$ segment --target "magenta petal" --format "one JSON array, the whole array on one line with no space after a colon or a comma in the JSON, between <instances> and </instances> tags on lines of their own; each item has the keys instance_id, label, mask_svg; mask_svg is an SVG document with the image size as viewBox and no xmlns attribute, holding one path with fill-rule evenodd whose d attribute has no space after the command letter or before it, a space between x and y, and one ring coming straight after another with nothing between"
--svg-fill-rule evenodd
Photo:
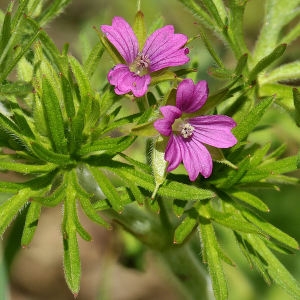
<instances>
[{"instance_id":1,"label":"magenta petal","mask_svg":"<svg viewBox=\"0 0 300 300\"><path fill-rule=\"evenodd\" d=\"M112 26L106 25L102 25L101 28L102 32L106 35L107 39L113 44L120 54L128 64L132 63L135 59L138 53L139 49L138 42L136 37L132 29L128 23L124 19L120 17L114 17L112 21Z\"/></svg>"},{"instance_id":2,"label":"magenta petal","mask_svg":"<svg viewBox=\"0 0 300 300\"><path fill-rule=\"evenodd\" d=\"M182 113L181 112L177 107L169 105L165 106L160 107L160 110L165 119L166 119L170 122L173 123L177 118L181 117Z\"/></svg>"},{"instance_id":3,"label":"magenta petal","mask_svg":"<svg viewBox=\"0 0 300 300\"><path fill-rule=\"evenodd\" d=\"M191 79L184 79L178 86L176 97L176 106L183 112L188 113L192 113L198 110L203 106L207 99L208 95L208 86L206 81L200 81L196 84L195 85Z\"/></svg>"},{"instance_id":4,"label":"magenta petal","mask_svg":"<svg viewBox=\"0 0 300 300\"><path fill-rule=\"evenodd\" d=\"M211 175L213 166L211 156L207 149L200 143L192 138L187 141L182 138L180 143L182 156L184 165L188 173L190 180L193 181L197 178L199 174L202 174L206 179Z\"/></svg>"},{"instance_id":5,"label":"magenta petal","mask_svg":"<svg viewBox=\"0 0 300 300\"><path fill-rule=\"evenodd\" d=\"M163 119L159 119L155 121L153 125L157 131L161 134L165 136L170 136L172 132L172 123L168 120L164 118Z\"/></svg>"},{"instance_id":6,"label":"magenta petal","mask_svg":"<svg viewBox=\"0 0 300 300\"><path fill-rule=\"evenodd\" d=\"M147 74L143 76L139 76L133 73L129 70L128 66L120 64L116 66L109 72L108 77L110 84L114 85L116 94L120 95L125 94L131 92L133 93L135 97L141 97L147 92L148 86L150 83L151 79L150 75Z\"/></svg>"},{"instance_id":7,"label":"magenta petal","mask_svg":"<svg viewBox=\"0 0 300 300\"><path fill-rule=\"evenodd\" d=\"M150 73L167 67L181 65L186 63L190 60L187 56L188 52L183 46L187 43L187 36L180 34L174 34L174 28L171 24L164 27L153 32L146 41L145 45L143 49L143 54L148 56L150 61Z\"/></svg>"},{"instance_id":8,"label":"magenta petal","mask_svg":"<svg viewBox=\"0 0 300 300\"><path fill-rule=\"evenodd\" d=\"M193 133L193 138L199 142L203 143L219 148L226 148L231 147L237 143L237 140L233 134L232 135L231 129L236 126L235 121L231 118L227 116L221 115L211 115L207 116L201 116L189 119L188 121L195 129Z\"/></svg>"},{"instance_id":9,"label":"magenta petal","mask_svg":"<svg viewBox=\"0 0 300 300\"><path fill-rule=\"evenodd\" d=\"M165 153L165 160L169 162L167 169L168 173L169 172L177 168L182 161L182 157L181 152L180 142L178 137L172 134L168 142Z\"/></svg>"}]
</instances>

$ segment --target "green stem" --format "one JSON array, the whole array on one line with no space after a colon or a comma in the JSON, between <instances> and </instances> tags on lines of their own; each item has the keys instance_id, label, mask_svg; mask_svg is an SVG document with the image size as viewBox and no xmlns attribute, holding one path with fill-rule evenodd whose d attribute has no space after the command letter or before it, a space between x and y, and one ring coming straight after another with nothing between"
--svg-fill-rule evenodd
<instances>
[{"instance_id":1,"label":"green stem","mask_svg":"<svg viewBox=\"0 0 300 300\"><path fill-rule=\"evenodd\" d=\"M179 282L179 286L183 287L187 295L189 300L196 300L200 299L203 300L212 299L212 293L210 294L208 289L209 285L208 276L202 265L200 264L199 259L192 251L189 245L187 244L178 247L172 247L163 251L159 253L174 275Z\"/></svg>"}]
</instances>

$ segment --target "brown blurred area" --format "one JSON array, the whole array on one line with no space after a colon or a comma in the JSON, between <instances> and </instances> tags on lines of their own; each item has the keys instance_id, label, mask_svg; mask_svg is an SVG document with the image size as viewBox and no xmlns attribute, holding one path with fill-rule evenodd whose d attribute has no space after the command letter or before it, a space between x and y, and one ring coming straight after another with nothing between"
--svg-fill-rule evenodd
<instances>
[{"instance_id":1,"label":"brown blurred area","mask_svg":"<svg viewBox=\"0 0 300 300\"><path fill-rule=\"evenodd\" d=\"M150 254L146 257L145 272L123 266L121 260L123 246L117 230L108 231L89 221L82 213L79 219L94 239L90 243L78 238L80 247L82 275L80 291L77 300L149 300L160 299L181 300L168 281L166 274L162 268ZM62 214L62 207L58 207L44 210L33 240L29 246L20 250L14 259L10 274L10 286L11 300L63 300L74 299L65 282L63 272L62 259L63 253L60 226Z\"/></svg>"}]
</instances>

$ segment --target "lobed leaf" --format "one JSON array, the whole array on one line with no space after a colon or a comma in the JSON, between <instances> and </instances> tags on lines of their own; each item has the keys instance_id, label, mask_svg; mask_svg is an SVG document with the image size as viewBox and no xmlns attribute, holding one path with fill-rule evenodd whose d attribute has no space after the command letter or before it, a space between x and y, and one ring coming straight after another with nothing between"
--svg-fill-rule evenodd
<instances>
[{"instance_id":1,"label":"lobed leaf","mask_svg":"<svg viewBox=\"0 0 300 300\"><path fill-rule=\"evenodd\" d=\"M207 9L212 17L212 19L214 19L218 27L222 30L225 25L224 26L224 22L226 17L226 10L224 4L219 0L202 0L202 1L204 5ZM221 17L222 14L222 18Z\"/></svg>"},{"instance_id":2,"label":"lobed leaf","mask_svg":"<svg viewBox=\"0 0 300 300\"><path fill-rule=\"evenodd\" d=\"M11 19L12 7L8 7L8 9L5 15L4 20L2 26L1 32L0 47L0 54L2 57L5 48L7 45L12 34L11 29Z\"/></svg>"},{"instance_id":3,"label":"lobed leaf","mask_svg":"<svg viewBox=\"0 0 300 300\"><path fill-rule=\"evenodd\" d=\"M152 150L151 163L155 184L155 189L152 195L152 198L154 198L155 194L160 186L162 185L166 178L166 174L167 162L164 158L165 150L167 144L167 140L162 138L161 136L153 141L154 144Z\"/></svg>"},{"instance_id":4,"label":"lobed leaf","mask_svg":"<svg viewBox=\"0 0 300 300\"><path fill-rule=\"evenodd\" d=\"M269 53L278 45L279 41L279 37L283 27L290 21L294 18L297 11L295 8L299 5L299 0L293 0L289 1L281 0L266 0L265 3L265 15L260 33L254 49L253 56L254 62L258 61Z\"/></svg>"},{"instance_id":5,"label":"lobed leaf","mask_svg":"<svg viewBox=\"0 0 300 300\"><path fill-rule=\"evenodd\" d=\"M80 286L81 269L80 262L79 248L77 238L76 222L77 218L76 201L76 193L72 186L71 172L66 173L66 198L64 204L64 213L62 227L63 238L64 258L63 262L64 266L65 278L68 285L71 291L76 295L78 294Z\"/></svg>"},{"instance_id":6,"label":"lobed leaf","mask_svg":"<svg viewBox=\"0 0 300 300\"><path fill-rule=\"evenodd\" d=\"M257 77L259 73L265 69L276 60L280 57L282 56L286 49L287 45L286 44L282 44L278 46L271 52L271 53L261 59L253 68L250 72L248 78L249 82L252 83Z\"/></svg>"},{"instance_id":7,"label":"lobed leaf","mask_svg":"<svg viewBox=\"0 0 300 300\"><path fill-rule=\"evenodd\" d=\"M41 165L35 164L37 165L31 164L26 164L14 161L8 161L0 160L0 170L11 171L17 172L23 174L45 173L46 173L50 172L57 168L57 166L51 163Z\"/></svg>"},{"instance_id":8,"label":"lobed leaf","mask_svg":"<svg viewBox=\"0 0 300 300\"><path fill-rule=\"evenodd\" d=\"M285 64L278 67L267 73L262 76L259 80L261 84L272 83L277 83L280 81L290 82L292 83L294 79L299 79L300 77L300 61L293 61L295 62Z\"/></svg>"},{"instance_id":9,"label":"lobed leaf","mask_svg":"<svg viewBox=\"0 0 300 300\"><path fill-rule=\"evenodd\" d=\"M185 212L185 214L183 218L179 224L176 228L174 234L174 244L182 244L194 231L198 224L198 215L197 211L193 208Z\"/></svg>"},{"instance_id":10,"label":"lobed leaf","mask_svg":"<svg viewBox=\"0 0 300 300\"><path fill-rule=\"evenodd\" d=\"M270 236L284 245L293 249L299 249L299 245L297 241L271 224L269 223L261 217L254 213L243 209L242 213L249 221L259 228L264 232Z\"/></svg>"},{"instance_id":11,"label":"lobed leaf","mask_svg":"<svg viewBox=\"0 0 300 300\"><path fill-rule=\"evenodd\" d=\"M269 107L272 103L274 98L275 97L271 96L261 100L250 112L247 112L247 114L242 122L237 125L237 127L233 128L232 132L238 140L240 142L241 142L246 139L249 134L250 134L261 119L264 114ZM231 148L234 150L238 145Z\"/></svg>"},{"instance_id":12,"label":"lobed leaf","mask_svg":"<svg viewBox=\"0 0 300 300\"><path fill-rule=\"evenodd\" d=\"M96 154L111 153L115 153L120 152L126 149L130 146L134 139L135 138L130 136L126 136L124 137L110 138L106 138L100 139L90 144L86 144L82 146L78 153L79 155L84 156L88 156L98 153Z\"/></svg>"},{"instance_id":13,"label":"lobed leaf","mask_svg":"<svg viewBox=\"0 0 300 300\"><path fill-rule=\"evenodd\" d=\"M50 83L47 78L43 78L42 83L42 99L45 117L47 121L47 125L50 135L54 150L59 153L67 153L67 141L65 137L64 128L64 122L61 109L59 100L54 89Z\"/></svg>"},{"instance_id":14,"label":"lobed leaf","mask_svg":"<svg viewBox=\"0 0 300 300\"><path fill-rule=\"evenodd\" d=\"M293 91L293 96L295 111L295 117L294 115L295 121L298 127L300 127L300 93L298 89L294 88Z\"/></svg>"},{"instance_id":15,"label":"lobed leaf","mask_svg":"<svg viewBox=\"0 0 300 300\"><path fill-rule=\"evenodd\" d=\"M93 167L91 167L90 170L101 189L109 201L114 210L115 210L120 213L123 209L123 208L120 203L120 198L118 192L115 187L101 169Z\"/></svg>"},{"instance_id":16,"label":"lobed leaf","mask_svg":"<svg viewBox=\"0 0 300 300\"><path fill-rule=\"evenodd\" d=\"M215 27L214 23L211 18L206 11L199 6L194 0L179 0L184 6L190 10L193 15L197 16L205 26L213 30L215 29Z\"/></svg>"},{"instance_id":17,"label":"lobed leaf","mask_svg":"<svg viewBox=\"0 0 300 300\"><path fill-rule=\"evenodd\" d=\"M72 91L72 87L70 83L66 77L62 74L60 75L61 81L61 86L63 95L64 105L65 110L67 114L67 117L72 120L75 115L76 112L75 107Z\"/></svg>"},{"instance_id":18,"label":"lobed leaf","mask_svg":"<svg viewBox=\"0 0 300 300\"><path fill-rule=\"evenodd\" d=\"M259 237L252 235L247 235L247 239L254 249L259 249L259 253L263 260L264 267L271 278L289 294L296 299L300 297L300 287L297 281L293 277L279 261Z\"/></svg>"},{"instance_id":19,"label":"lobed leaf","mask_svg":"<svg viewBox=\"0 0 300 300\"><path fill-rule=\"evenodd\" d=\"M242 191L235 191L231 193L232 196L248 205L249 205L261 211L265 212L269 212L269 209L267 205L259 198L252 194L248 192L244 191L240 190Z\"/></svg>"},{"instance_id":20,"label":"lobed leaf","mask_svg":"<svg viewBox=\"0 0 300 300\"><path fill-rule=\"evenodd\" d=\"M21 245L23 246L27 246L31 241L33 237L37 227L41 212L42 205L40 203L36 202L30 202L28 210L26 216L23 232L21 240Z\"/></svg>"},{"instance_id":21,"label":"lobed leaf","mask_svg":"<svg viewBox=\"0 0 300 300\"><path fill-rule=\"evenodd\" d=\"M0 205L0 236L2 236L4 232L14 218L23 207L31 196L32 193L31 193L29 188L24 188Z\"/></svg>"},{"instance_id":22,"label":"lobed leaf","mask_svg":"<svg viewBox=\"0 0 300 300\"><path fill-rule=\"evenodd\" d=\"M232 47L235 54L237 58L243 59L243 57L242 53L247 53L248 49L245 42L244 27L244 13L247 1L243 0L229 0L228 2L230 15L229 13L229 18L228 35L229 35L233 45Z\"/></svg>"},{"instance_id":23,"label":"lobed leaf","mask_svg":"<svg viewBox=\"0 0 300 300\"><path fill-rule=\"evenodd\" d=\"M32 142L31 145L32 150L36 156L42 160L51 164L62 165L67 165L72 163L72 161L69 155L65 154L57 153L45 148L45 147L38 143L34 142Z\"/></svg>"},{"instance_id":24,"label":"lobed leaf","mask_svg":"<svg viewBox=\"0 0 300 300\"><path fill-rule=\"evenodd\" d=\"M216 300L228 300L228 292L226 278L223 270L222 263L218 250L219 246L217 240L214 229L211 223L206 221L207 222L200 222L199 227L201 240L205 259L208 266L209 273L211 278L212 282L213 289Z\"/></svg>"},{"instance_id":25,"label":"lobed leaf","mask_svg":"<svg viewBox=\"0 0 300 300\"><path fill-rule=\"evenodd\" d=\"M224 69L224 65L221 59L214 49L214 48L211 44L205 32L200 28L199 29L199 33L202 40L204 44L204 45L213 59L214 59L215 63L220 67L218 68Z\"/></svg>"},{"instance_id":26,"label":"lobed leaf","mask_svg":"<svg viewBox=\"0 0 300 300\"><path fill-rule=\"evenodd\" d=\"M68 286L74 295L78 294L80 287L81 267L79 249L77 238L75 225L71 226L70 225L66 225L63 232L64 234L63 238L64 256L63 262L64 268L65 278Z\"/></svg>"},{"instance_id":27,"label":"lobed leaf","mask_svg":"<svg viewBox=\"0 0 300 300\"><path fill-rule=\"evenodd\" d=\"M246 172L248 173L239 181L243 183L249 182L253 182L258 181L262 179L267 178L270 176L274 176L278 174L286 173L294 171L298 169L298 159L297 155L288 157L275 161L271 161L267 162L260 166L250 170Z\"/></svg>"},{"instance_id":28,"label":"lobed leaf","mask_svg":"<svg viewBox=\"0 0 300 300\"><path fill-rule=\"evenodd\" d=\"M94 73L99 64L101 58L105 50L103 44L100 42L98 42L93 48L90 53L83 66L84 70L88 77L91 77Z\"/></svg>"}]
</instances>

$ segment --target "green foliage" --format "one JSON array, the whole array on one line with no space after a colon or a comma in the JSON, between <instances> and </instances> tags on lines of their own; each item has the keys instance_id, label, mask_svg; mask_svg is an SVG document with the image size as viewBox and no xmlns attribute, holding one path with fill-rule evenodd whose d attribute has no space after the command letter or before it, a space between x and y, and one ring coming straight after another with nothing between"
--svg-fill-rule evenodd
<instances>
[{"instance_id":1,"label":"green foliage","mask_svg":"<svg viewBox=\"0 0 300 300\"><path fill-rule=\"evenodd\" d=\"M267 282L274 281L294 297L300 298L300 287L271 251L289 253L299 249L297 241L271 224L263 216L270 210L256 191L262 188L278 189L278 184L298 184L299 180L288 173L299 169L299 155L286 155L284 145L274 149L271 143L261 146L250 138L252 134L265 128L259 127L267 112L279 105L288 111L299 127L300 112L299 91L290 85L299 79L299 61L278 65L289 43L300 35L299 25L294 26L286 37L282 37L280 33L298 14L299 1L267 0L265 19L253 53L246 47L243 31L243 17L247 1L237 0L180 0L208 31L212 31L226 43L235 56L234 68L228 68L210 41L207 33L201 28L198 33L216 65L209 68L209 74L226 82L225 86L211 93L205 105L193 115L218 113L227 114L236 120L237 126L232 130L239 142L233 148L222 151L210 149L215 162L212 177L205 179L200 177L192 184L180 169L170 175L166 173L167 162L163 159L167 140L160 138L153 126L153 121L158 118L159 106L174 101L177 83L195 70L190 68L157 72L152 77L151 92L129 105L129 97L118 97L106 83L95 87L92 83L92 77L101 66L103 52L108 52L116 63L125 61L102 33L98 32L99 40L86 54L83 63L68 53L67 45L61 53L42 27L61 12L70 1L44 1L24 0L17 5L11 2L4 16L0 40L0 95L3 106L0 113L0 170L18 173L23 179L21 183L0 181L0 192L11 195L0 203L0 236L22 210L26 214L21 242L23 246L31 243L43 207L63 206L62 233L64 252L63 262L66 281L74 296L79 293L81 270L80 256L77 237L90 241L92 237L83 227L78 216L77 205L94 222L109 229L113 221L122 226L152 249L167 252L190 242L198 230L201 242L196 251L201 252L209 273L216 299L227 299L228 291L223 262L234 266L234 259L228 257L222 248L217 228L222 227L231 232L251 266L255 266ZM143 14L139 10L133 27L141 47L147 34ZM146 144L146 159L141 159L141 144ZM150 28L149 33L162 22L159 18ZM134 113L129 110L135 104Z\"/></svg>"}]
</instances>

